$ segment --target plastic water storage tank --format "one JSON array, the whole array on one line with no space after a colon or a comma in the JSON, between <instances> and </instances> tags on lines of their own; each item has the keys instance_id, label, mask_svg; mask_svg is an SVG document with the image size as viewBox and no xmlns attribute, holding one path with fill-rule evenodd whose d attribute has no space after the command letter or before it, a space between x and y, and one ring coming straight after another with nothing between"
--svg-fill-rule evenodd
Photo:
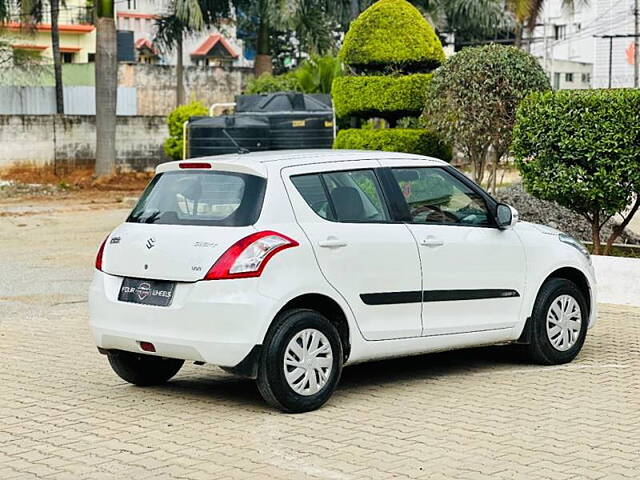
<instances>
[{"instance_id":1,"label":"plastic water storage tank","mask_svg":"<svg viewBox=\"0 0 640 480\"><path fill-rule=\"evenodd\" d=\"M260 151L272 149L270 138L270 124L268 119L259 116L247 115L239 116L233 115L213 117L190 117L188 127L188 156L191 158L232 153L238 153L238 148L228 137L225 132L235 140L239 146L250 151Z\"/></svg>"}]
</instances>

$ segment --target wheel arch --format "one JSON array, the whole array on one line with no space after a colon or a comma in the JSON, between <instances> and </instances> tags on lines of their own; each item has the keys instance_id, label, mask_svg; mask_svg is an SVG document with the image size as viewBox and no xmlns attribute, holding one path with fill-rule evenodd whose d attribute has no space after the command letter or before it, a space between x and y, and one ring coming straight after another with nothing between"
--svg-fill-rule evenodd
<instances>
[{"instance_id":1,"label":"wheel arch","mask_svg":"<svg viewBox=\"0 0 640 480\"><path fill-rule=\"evenodd\" d=\"M547 276L540 286L539 290L545 283L554 278L566 279L574 283L584 296L587 305L588 311L587 319L589 317L592 308L591 301L591 288L588 280L585 274L580 270L574 267L563 267L555 270Z\"/></svg>"},{"instance_id":2,"label":"wheel arch","mask_svg":"<svg viewBox=\"0 0 640 480\"><path fill-rule=\"evenodd\" d=\"M538 286L531 304L527 310L528 313L526 321L519 337L516 343L529 343L530 339L531 317L541 289L546 283L552 279L563 279L568 280L575 284L584 296L587 306L588 311L587 318L589 318L593 308L592 304L591 288L587 276L578 268L570 266L558 267L548 274Z\"/></svg>"},{"instance_id":3,"label":"wheel arch","mask_svg":"<svg viewBox=\"0 0 640 480\"><path fill-rule=\"evenodd\" d=\"M327 295L318 293L306 293L297 296L288 301L277 313L274 317L274 319L283 312L289 310L303 308L314 310L326 317L337 329L342 343L343 351L343 361L346 362L349 356L351 349L351 334L348 320L344 310L337 301ZM269 330L273 327L274 323L272 320Z\"/></svg>"}]
</instances>

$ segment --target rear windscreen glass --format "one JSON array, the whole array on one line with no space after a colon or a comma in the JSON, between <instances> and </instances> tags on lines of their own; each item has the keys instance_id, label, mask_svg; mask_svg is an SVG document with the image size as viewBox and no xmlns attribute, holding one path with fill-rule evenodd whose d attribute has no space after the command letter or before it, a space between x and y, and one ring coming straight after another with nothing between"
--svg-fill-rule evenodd
<instances>
[{"instance_id":1,"label":"rear windscreen glass","mask_svg":"<svg viewBox=\"0 0 640 480\"><path fill-rule=\"evenodd\" d=\"M261 210L266 182L263 178L246 174L225 172L199 171L172 171L158 174L147 187L126 222L135 223L179 225L248 226L256 222Z\"/></svg>"}]
</instances>

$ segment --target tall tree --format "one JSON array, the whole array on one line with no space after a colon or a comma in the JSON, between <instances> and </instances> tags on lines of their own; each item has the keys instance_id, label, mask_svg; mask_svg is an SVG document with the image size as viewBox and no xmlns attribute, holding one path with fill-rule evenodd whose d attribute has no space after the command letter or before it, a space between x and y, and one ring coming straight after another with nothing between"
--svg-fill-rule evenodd
<instances>
[{"instance_id":1,"label":"tall tree","mask_svg":"<svg viewBox=\"0 0 640 480\"><path fill-rule=\"evenodd\" d=\"M96 108L96 153L95 176L111 175L115 170L116 152L116 125L117 87L117 47L114 0L96 0L95 4L96 20L96 60L95 64Z\"/></svg>"},{"instance_id":2,"label":"tall tree","mask_svg":"<svg viewBox=\"0 0 640 480\"><path fill-rule=\"evenodd\" d=\"M0 0L0 22L5 22L13 20L16 14L19 19L19 23L27 30L35 28L44 20L47 7L50 7L48 11L50 15L51 27L51 38L55 85L56 114L64 114L63 82L62 77L62 59L60 49L59 16L61 1L59 0L12 0ZM14 5L17 9L17 12L13 11Z\"/></svg>"},{"instance_id":3,"label":"tall tree","mask_svg":"<svg viewBox=\"0 0 640 480\"><path fill-rule=\"evenodd\" d=\"M184 74L183 42L185 37L197 31L201 31L207 27L217 24L220 18L230 15L230 3L220 0L173 0L169 6L169 11L157 18L156 23L156 29L155 42L161 50L170 51L176 49L176 107L183 105L185 101Z\"/></svg>"}]
</instances>

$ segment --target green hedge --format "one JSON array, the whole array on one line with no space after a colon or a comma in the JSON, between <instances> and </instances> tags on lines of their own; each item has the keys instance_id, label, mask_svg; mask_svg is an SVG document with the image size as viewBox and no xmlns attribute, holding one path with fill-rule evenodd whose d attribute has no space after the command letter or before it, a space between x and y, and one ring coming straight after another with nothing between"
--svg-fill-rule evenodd
<instances>
[{"instance_id":1,"label":"green hedge","mask_svg":"<svg viewBox=\"0 0 640 480\"><path fill-rule=\"evenodd\" d=\"M640 193L640 90L627 89L611 90L560 91L530 94L518 107L513 137L512 151L522 175L527 191L540 198L554 201L589 218L602 220L624 210L631 202L635 193Z\"/></svg>"},{"instance_id":2,"label":"green hedge","mask_svg":"<svg viewBox=\"0 0 640 480\"><path fill-rule=\"evenodd\" d=\"M441 43L434 30L418 10L405 0L379 0L366 10L351 24L340 51L340 58L346 64L356 68L366 69L382 69L385 65L402 66L413 70L435 68L443 62L445 57Z\"/></svg>"},{"instance_id":3,"label":"green hedge","mask_svg":"<svg viewBox=\"0 0 640 480\"><path fill-rule=\"evenodd\" d=\"M411 153L435 157L443 160L450 161L452 156L451 148L444 144L436 134L423 129L404 129L397 128L393 129L349 129L339 131L333 148L342 149L375 150Z\"/></svg>"},{"instance_id":4,"label":"green hedge","mask_svg":"<svg viewBox=\"0 0 640 480\"><path fill-rule=\"evenodd\" d=\"M371 117L377 117L397 119L408 116L418 116L422 111L425 105L425 93L433 74L414 74L401 76L360 76L340 77L334 80L332 92L337 117L342 117L350 115L366 118Z\"/></svg>"},{"instance_id":5,"label":"green hedge","mask_svg":"<svg viewBox=\"0 0 640 480\"><path fill-rule=\"evenodd\" d=\"M163 145L164 151L168 157L174 160L178 160L182 159L183 153L183 124L191 117L208 115L208 110L205 105L198 101L194 101L189 104L178 107L171 112L167 117L167 123L170 136L166 139Z\"/></svg>"}]
</instances>

